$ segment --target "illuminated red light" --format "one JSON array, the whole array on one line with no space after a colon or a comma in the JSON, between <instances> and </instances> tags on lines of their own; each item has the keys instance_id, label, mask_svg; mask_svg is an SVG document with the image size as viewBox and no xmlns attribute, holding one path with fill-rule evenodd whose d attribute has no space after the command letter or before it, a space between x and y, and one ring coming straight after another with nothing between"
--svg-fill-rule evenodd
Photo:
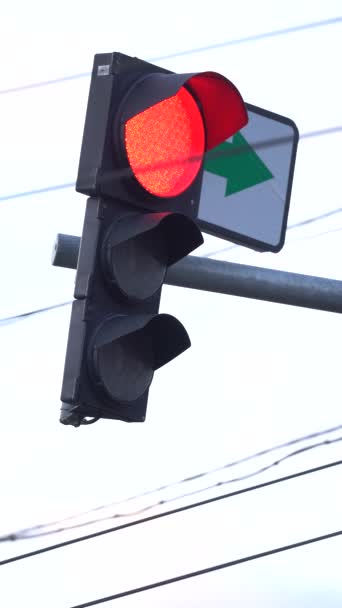
<instances>
[{"instance_id":1,"label":"illuminated red light","mask_svg":"<svg viewBox=\"0 0 342 608\"><path fill-rule=\"evenodd\" d=\"M136 178L143 187L152 194L159 197L170 197L178 195L188 188L196 177L201 166L205 147L205 136L204 125L201 113L196 102L190 93L182 86L177 94L156 104L131 118L125 123L125 143L127 156L131 167Z\"/></svg>"}]
</instances>

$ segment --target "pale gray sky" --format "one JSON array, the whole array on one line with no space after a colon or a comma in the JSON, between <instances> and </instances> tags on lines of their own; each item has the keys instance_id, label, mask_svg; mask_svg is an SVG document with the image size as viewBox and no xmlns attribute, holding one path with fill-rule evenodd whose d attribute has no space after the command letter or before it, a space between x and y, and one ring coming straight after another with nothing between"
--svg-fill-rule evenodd
<instances>
[{"instance_id":1,"label":"pale gray sky","mask_svg":"<svg viewBox=\"0 0 342 608\"><path fill-rule=\"evenodd\" d=\"M340 348L342 333L339 315L180 289L165 286L161 308L182 320L190 335L193 348L154 375L145 423L137 426L106 420L80 430L59 425L59 400L70 311L68 307L1 327L1 424L0 428L1 490L0 534L83 511L226 463L262 448L341 423ZM0 26L0 91L91 71L93 53L116 50L150 60L177 72L216 70L234 81L247 101L292 118L303 133L341 124L342 91L340 68L342 23L223 46L219 43L342 15L342 0L234 3L227 0L155 2L76 1L49 3L14 0L2 4ZM0 604L10 608L22 606L62 608L287 543L341 529L341 470L335 469L199 509L0 568ZM88 76L48 85L0 94L0 200L1 318L72 299L74 272L50 267L51 248L57 232L81 233L85 199L70 188L18 198L6 198L13 194L75 181L89 84ZM339 538L106 604L129 608L153 606L203 608L207 606L336 608L342 605L340 566L342 542ZM281 254L259 254L239 247L216 256L221 259L341 279L342 213L291 231ZM304 140L299 144L289 224L342 207L340 177L342 133ZM272 454L264 460L219 473L120 507L123 512L251 471L274 458ZM292 458L255 482L341 458L341 443ZM0 545L0 559L82 533L82 529L57 536ZM225 242L207 236L200 254L224 247ZM195 497L174 502L170 506L181 505ZM217 44L217 48L190 52ZM217 489L199 496L217 495ZM105 523L86 530L105 528Z\"/></svg>"}]
</instances>

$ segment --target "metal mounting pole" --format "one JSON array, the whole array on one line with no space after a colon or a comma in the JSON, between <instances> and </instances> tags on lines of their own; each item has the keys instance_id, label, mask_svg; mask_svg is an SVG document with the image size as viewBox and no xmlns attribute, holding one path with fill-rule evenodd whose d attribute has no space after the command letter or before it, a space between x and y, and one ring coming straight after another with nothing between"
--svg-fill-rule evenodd
<instances>
[{"instance_id":1,"label":"metal mounting pole","mask_svg":"<svg viewBox=\"0 0 342 608\"><path fill-rule=\"evenodd\" d=\"M342 281L268 269L194 256L189 256L170 267L167 272L165 283L171 285L261 300L338 313L342 313ZM52 265L76 269L80 237L58 234L52 256Z\"/></svg>"}]
</instances>

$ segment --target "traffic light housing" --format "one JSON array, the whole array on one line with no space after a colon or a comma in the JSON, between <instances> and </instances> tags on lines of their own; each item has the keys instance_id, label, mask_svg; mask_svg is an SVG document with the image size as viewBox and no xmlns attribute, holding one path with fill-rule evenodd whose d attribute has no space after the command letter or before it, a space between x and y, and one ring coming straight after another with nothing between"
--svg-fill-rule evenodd
<instances>
[{"instance_id":1,"label":"traffic light housing","mask_svg":"<svg viewBox=\"0 0 342 608\"><path fill-rule=\"evenodd\" d=\"M88 196L78 262L61 397L62 402L61 423L77 426L103 418L137 421L145 420L149 387L155 371L191 346L188 334L180 322L170 315L158 314L162 286L168 266L180 260L203 242L202 235L194 220L198 209L205 153L241 128L247 119L244 103L235 86L221 75L211 72L196 74L175 74L140 60L116 53L95 56L82 144L76 190ZM224 105L225 113L221 117L219 108Z\"/></svg>"}]
</instances>

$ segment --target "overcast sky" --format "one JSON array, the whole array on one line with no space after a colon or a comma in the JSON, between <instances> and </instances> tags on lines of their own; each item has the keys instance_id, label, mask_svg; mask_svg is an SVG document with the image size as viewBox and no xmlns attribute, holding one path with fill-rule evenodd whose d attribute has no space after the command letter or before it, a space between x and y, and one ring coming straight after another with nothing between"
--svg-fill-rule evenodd
<instances>
[{"instance_id":1,"label":"overcast sky","mask_svg":"<svg viewBox=\"0 0 342 608\"><path fill-rule=\"evenodd\" d=\"M171 483L197 473L218 469L217 473L90 514L89 518L128 512L255 471L292 450L283 449L229 470L222 468L226 463L300 436L341 425L341 323L339 315L164 286L160 310L177 316L189 331L193 348L156 373L150 392L146 423L133 425L107 420L79 429L59 425L59 400L70 314L70 306L1 326L1 405L0 446L1 509L0 534L73 515ZM51 250L57 231L81 235L86 198L67 187L25 196L19 194L75 182L93 57L96 52L118 51L137 56L177 72L218 71L234 81L247 101L295 120L301 134L342 125L342 91L340 66L342 22L257 38L262 34L342 16L342 0L250 1L239 4L228 0L155 2L63 1L56 3L3 1L0 18L1 69L0 74L0 258L1 278L0 319L72 299L75 272L50 266ZM2 567L0 571L0 604L7 607L63 608L272 548L341 529L341 469L336 468L193 510ZM126 608L234 606L244 608L341 607L342 597L340 568L342 541L340 537L106 604ZM336 210L330 216L289 231L283 251L275 256L236 247L217 254L217 259L341 279L342 191L340 183L342 133L307 138L299 143L289 221L289 225ZM263 475L169 503L170 508L341 458L341 443L336 442L291 458ZM110 521L44 538L0 544L0 559L114 524ZM198 253L202 255L230 244L208 236ZM322 437L336 440L338 431Z\"/></svg>"}]
</instances>

